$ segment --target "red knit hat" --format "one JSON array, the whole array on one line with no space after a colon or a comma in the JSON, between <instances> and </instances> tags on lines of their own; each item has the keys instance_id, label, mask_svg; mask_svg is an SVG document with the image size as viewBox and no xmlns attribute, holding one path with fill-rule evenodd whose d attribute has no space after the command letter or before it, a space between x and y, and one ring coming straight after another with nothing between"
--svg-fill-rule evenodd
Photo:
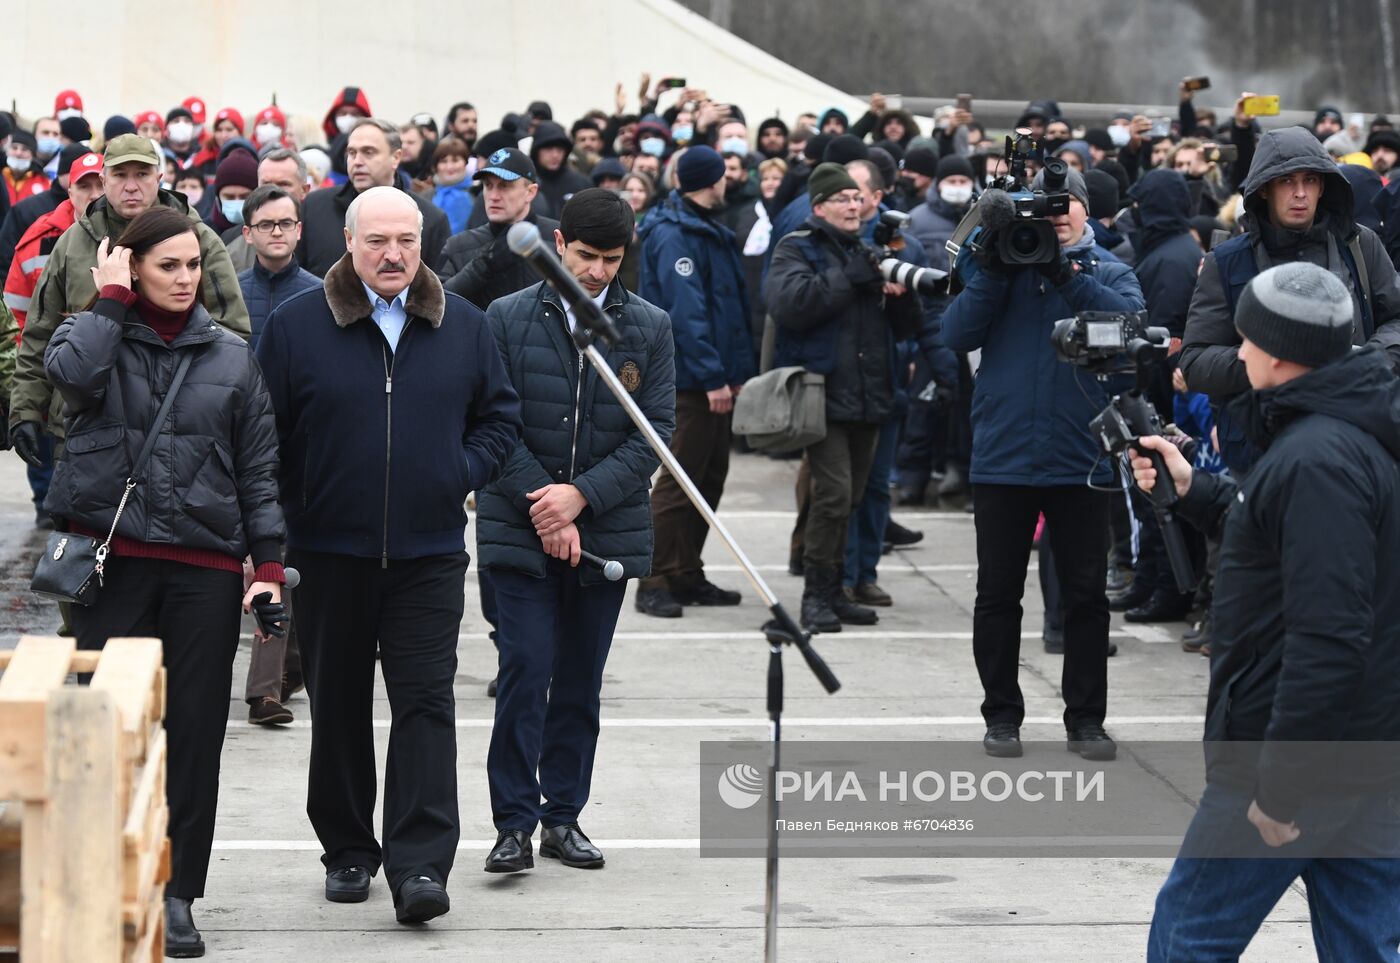
<instances>
[{"instance_id":1,"label":"red knit hat","mask_svg":"<svg viewBox=\"0 0 1400 963\"><path fill-rule=\"evenodd\" d=\"M192 96L185 99L181 104L190 111L193 121L197 125L203 125L206 120L206 104L202 98L196 96Z\"/></svg>"},{"instance_id":2,"label":"red knit hat","mask_svg":"<svg viewBox=\"0 0 1400 963\"><path fill-rule=\"evenodd\" d=\"M217 127L220 122L227 120L233 123L236 127L240 136L244 134L246 130L243 117L239 111L234 108L226 107L219 110L215 115L211 130Z\"/></svg>"},{"instance_id":3,"label":"red knit hat","mask_svg":"<svg viewBox=\"0 0 1400 963\"><path fill-rule=\"evenodd\" d=\"M132 122L138 130L144 123L156 123L163 133L165 128L164 117L157 111L150 110L139 113L132 118Z\"/></svg>"},{"instance_id":4,"label":"red knit hat","mask_svg":"<svg viewBox=\"0 0 1400 963\"><path fill-rule=\"evenodd\" d=\"M76 90L62 90L57 94L54 104L54 114L56 115L60 112L67 109L75 109L81 112L83 109L83 103L81 97Z\"/></svg>"}]
</instances>

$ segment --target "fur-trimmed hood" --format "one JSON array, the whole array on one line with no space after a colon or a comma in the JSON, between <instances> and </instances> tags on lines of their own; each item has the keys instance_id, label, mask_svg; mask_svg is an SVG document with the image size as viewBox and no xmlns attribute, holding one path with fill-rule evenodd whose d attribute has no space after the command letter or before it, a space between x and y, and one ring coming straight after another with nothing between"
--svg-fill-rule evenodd
<instances>
[{"instance_id":1,"label":"fur-trimmed hood","mask_svg":"<svg viewBox=\"0 0 1400 963\"><path fill-rule=\"evenodd\" d=\"M325 275L324 284L326 299L338 327L344 328L371 316L371 306L360 278L355 271L348 251ZM406 313L410 317L427 321L434 329L441 325L445 309L445 294L440 281L431 268L420 262L419 269L410 284L405 302Z\"/></svg>"}]
</instances>

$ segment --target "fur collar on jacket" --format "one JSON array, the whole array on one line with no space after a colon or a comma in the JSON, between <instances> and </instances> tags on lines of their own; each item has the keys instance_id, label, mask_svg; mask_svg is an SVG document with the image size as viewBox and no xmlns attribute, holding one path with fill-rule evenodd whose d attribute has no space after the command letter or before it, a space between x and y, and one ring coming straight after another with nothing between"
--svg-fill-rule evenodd
<instances>
[{"instance_id":1,"label":"fur collar on jacket","mask_svg":"<svg viewBox=\"0 0 1400 963\"><path fill-rule=\"evenodd\" d=\"M360 278L355 271L348 251L326 274L324 284L327 301L337 325L344 328L371 316L371 307ZM445 295L441 283L433 271L425 264L420 263L419 269L410 284L405 302L407 316L427 321L433 328L440 327L445 309Z\"/></svg>"}]
</instances>

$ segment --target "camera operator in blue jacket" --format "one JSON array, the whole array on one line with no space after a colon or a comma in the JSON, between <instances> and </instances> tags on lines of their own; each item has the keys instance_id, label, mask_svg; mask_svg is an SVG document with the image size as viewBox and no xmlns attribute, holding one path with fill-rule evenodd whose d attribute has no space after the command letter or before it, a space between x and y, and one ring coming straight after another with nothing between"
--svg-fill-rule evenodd
<instances>
[{"instance_id":1,"label":"camera operator in blue jacket","mask_svg":"<svg viewBox=\"0 0 1400 963\"><path fill-rule=\"evenodd\" d=\"M1102 459L1087 424L1109 402L1107 390L1090 376L1059 360L1049 338L1055 321L1085 310L1139 312L1145 302L1134 272L1096 244L1088 222L1088 193L1080 173L1067 171L1068 213L1051 218L1059 244L1059 256L1045 265L1009 265L989 256L943 314L943 340L956 352L982 351L972 407L973 443L970 477L973 484L978 559L973 648L984 691L985 749L993 756L1021 756L1019 728L1024 716L1024 702L1017 678L1024 583L1038 515L1045 514L1063 596L1065 648L1062 683L1069 748L1088 759L1112 759L1117 749L1102 727L1106 711L1109 610L1105 593L1109 497L1103 490L1116 484L1112 462ZM1031 186L1043 190L1043 173Z\"/></svg>"}]
</instances>

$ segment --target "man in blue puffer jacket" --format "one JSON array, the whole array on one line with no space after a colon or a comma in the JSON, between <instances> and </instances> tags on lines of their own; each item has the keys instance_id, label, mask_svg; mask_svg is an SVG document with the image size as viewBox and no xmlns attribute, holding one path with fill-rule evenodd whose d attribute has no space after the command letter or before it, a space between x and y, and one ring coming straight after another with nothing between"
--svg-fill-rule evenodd
<instances>
[{"instance_id":1,"label":"man in blue puffer jacket","mask_svg":"<svg viewBox=\"0 0 1400 963\"><path fill-rule=\"evenodd\" d=\"M640 296L669 313L675 344L676 425L670 448L711 507L718 508L728 471L733 397L755 370L744 271L735 235L716 218L723 208L725 188L724 160L709 146L689 147L676 163L678 186L644 221L639 232L643 255L640 276ZM641 582L636 600L637 610L656 617L679 618L684 604L738 605L739 593L719 588L705 579L701 555L709 527L668 472L662 474L651 499L657 547L650 577Z\"/></svg>"},{"instance_id":2,"label":"man in blue puffer jacket","mask_svg":"<svg viewBox=\"0 0 1400 963\"><path fill-rule=\"evenodd\" d=\"M1082 311L1140 311L1145 304L1134 272L1096 244L1088 226L1088 192L1079 172L1069 171L1065 188L1071 196L1069 213L1052 219L1060 245L1060 258L1045 266L1020 268L989 261L970 280L943 315L943 339L954 351L982 350L972 408L973 444L970 478L973 484L979 570L973 629L975 658L984 690L985 748L991 756L1021 756L1019 730L1025 707L1017 679L1022 595L1038 514L1045 514L1063 596L1065 648L1062 684L1070 749L1089 759L1112 759L1117 749L1102 727L1106 709L1109 610L1105 593L1109 496L1088 486L1113 487L1116 481L1111 462L1102 459L1086 425L1108 402L1108 394L1094 378L1058 359L1049 339L1054 322Z\"/></svg>"}]
</instances>

